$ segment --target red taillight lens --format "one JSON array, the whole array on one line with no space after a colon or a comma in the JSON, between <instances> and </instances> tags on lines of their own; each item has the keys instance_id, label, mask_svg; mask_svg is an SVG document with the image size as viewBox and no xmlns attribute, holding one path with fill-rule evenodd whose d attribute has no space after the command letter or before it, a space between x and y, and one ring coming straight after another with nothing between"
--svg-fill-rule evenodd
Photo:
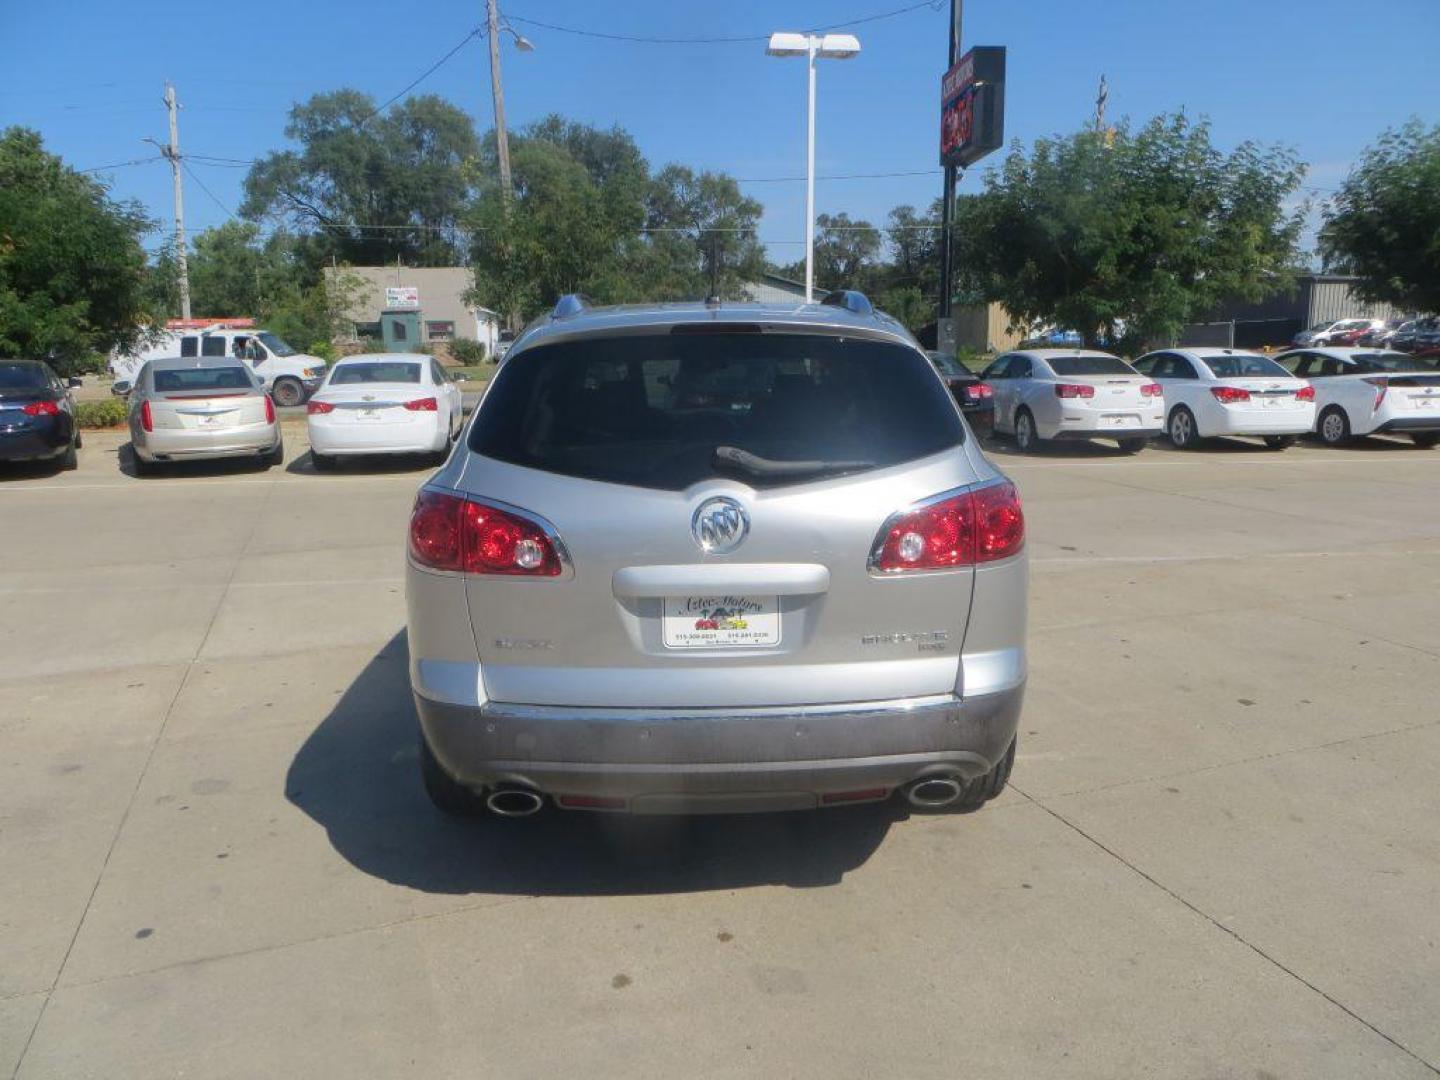
<instances>
[{"instance_id":1,"label":"red taillight lens","mask_svg":"<svg viewBox=\"0 0 1440 1080\"><path fill-rule=\"evenodd\" d=\"M307 403L307 414L313 415L320 414L328 414L334 411L334 406L328 402L316 400L312 400Z\"/></svg>"},{"instance_id":2,"label":"red taillight lens","mask_svg":"<svg viewBox=\"0 0 1440 1080\"><path fill-rule=\"evenodd\" d=\"M147 432L153 432L153 417L151 407L149 400L143 400L141 406L140 417L142 429Z\"/></svg>"},{"instance_id":3,"label":"red taillight lens","mask_svg":"<svg viewBox=\"0 0 1440 1080\"><path fill-rule=\"evenodd\" d=\"M904 571L945 569L1005 558L1018 552L1024 543L1024 520L1018 493L1011 483L1002 482L973 490L894 516L882 528L871 568L887 573Z\"/></svg>"},{"instance_id":4,"label":"red taillight lens","mask_svg":"<svg viewBox=\"0 0 1440 1080\"><path fill-rule=\"evenodd\" d=\"M992 399L994 395L993 390L989 385L982 382L982 383L969 384L965 386L965 393L968 400L975 401L982 401Z\"/></svg>"},{"instance_id":5,"label":"red taillight lens","mask_svg":"<svg viewBox=\"0 0 1440 1080\"><path fill-rule=\"evenodd\" d=\"M1251 396L1249 391L1242 388L1226 386L1211 387L1210 391L1216 400L1223 404L1229 404L1249 401Z\"/></svg>"},{"instance_id":6,"label":"red taillight lens","mask_svg":"<svg viewBox=\"0 0 1440 1080\"><path fill-rule=\"evenodd\" d=\"M527 517L460 497L422 490L416 501L410 524L409 548L412 558L422 566L440 570L469 573L520 576L558 576L563 568L559 553L543 527Z\"/></svg>"},{"instance_id":7,"label":"red taillight lens","mask_svg":"<svg viewBox=\"0 0 1440 1080\"><path fill-rule=\"evenodd\" d=\"M1314 401L1316 396L1314 387L1307 384L1295 392L1295 397L1297 401Z\"/></svg>"},{"instance_id":8,"label":"red taillight lens","mask_svg":"<svg viewBox=\"0 0 1440 1080\"><path fill-rule=\"evenodd\" d=\"M1095 394L1095 388L1088 384L1071 384L1061 383L1055 385L1055 393L1057 397L1064 399L1082 398L1086 399L1093 398Z\"/></svg>"},{"instance_id":9,"label":"red taillight lens","mask_svg":"<svg viewBox=\"0 0 1440 1080\"><path fill-rule=\"evenodd\" d=\"M1163 393L1163 389L1161 385L1157 383L1149 383L1141 385L1139 389L1142 397L1160 397Z\"/></svg>"},{"instance_id":10,"label":"red taillight lens","mask_svg":"<svg viewBox=\"0 0 1440 1080\"><path fill-rule=\"evenodd\" d=\"M276 410L272 399L266 394L263 399L264 403L265 415L266 422L272 424L276 422Z\"/></svg>"},{"instance_id":11,"label":"red taillight lens","mask_svg":"<svg viewBox=\"0 0 1440 1080\"><path fill-rule=\"evenodd\" d=\"M53 401L42 401L25 404L21 409L27 416L58 415L60 411L59 406Z\"/></svg>"},{"instance_id":12,"label":"red taillight lens","mask_svg":"<svg viewBox=\"0 0 1440 1080\"><path fill-rule=\"evenodd\" d=\"M1378 410L1383 403L1388 391L1388 379L1384 377L1373 377L1363 380L1376 388L1376 395L1373 407L1374 410Z\"/></svg>"},{"instance_id":13,"label":"red taillight lens","mask_svg":"<svg viewBox=\"0 0 1440 1080\"><path fill-rule=\"evenodd\" d=\"M438 403L437 399L433 397L429 397L406 402L403 407L410 411L426 411L433 412L438 411Z\"/></svg>"}]
</instances>

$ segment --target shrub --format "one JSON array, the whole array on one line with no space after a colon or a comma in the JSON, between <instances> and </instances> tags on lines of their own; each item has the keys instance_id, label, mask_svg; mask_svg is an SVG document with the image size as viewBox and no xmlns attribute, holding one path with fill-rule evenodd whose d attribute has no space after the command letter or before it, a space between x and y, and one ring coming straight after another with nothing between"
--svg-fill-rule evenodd
<instances>
[{"instance_id":1,"label":"shrub","mask_svg":"<svg viewBox=\"0 0 1440 1080\"><path fill-rule=\"evenodd\" d=\"M128 409L124 401L117 398L100 401L81 402L76 405L76 422L83 428L106 428L124 425L127 419Z\"/></svg>"},{"instance_id":2,"label":"shrub","mask_svg":"<svg viewBox=\"0 0 1440 1080\"><path fill-rule=\"evenodd\" d=\"M337 357L337 352L332 342L327 339L319 339L310 345L308 353L332 364Z\"/></svg>"},{"instance_id":3,"label":"shrub","mask_svg":"<svg viewBox=\"0 0 1440 1080\"><path fill-rule=\"evenodd\" d=\"M461 366L475 366L481 364L485 361L487 351L485 345L481 342L473 339L457 338L449 343L449 350L453 359Z\"/></svg>"}]
</instances>

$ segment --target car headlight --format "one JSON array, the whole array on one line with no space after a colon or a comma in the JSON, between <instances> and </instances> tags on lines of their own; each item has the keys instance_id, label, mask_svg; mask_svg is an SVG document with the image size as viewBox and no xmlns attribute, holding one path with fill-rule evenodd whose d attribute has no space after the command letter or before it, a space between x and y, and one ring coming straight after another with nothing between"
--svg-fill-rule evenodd
<instances>
[{"instance_id":1,"label":"car headlight","mask_svg":"<svg viewBox=\"0 0 1440 1080\"><path fill-rule=\"evenodd\" d=\"M317 367L305 369L305 376L312 378L319 378L324 376L327 369L324 367Z\"/></svg>"}]
</instances>

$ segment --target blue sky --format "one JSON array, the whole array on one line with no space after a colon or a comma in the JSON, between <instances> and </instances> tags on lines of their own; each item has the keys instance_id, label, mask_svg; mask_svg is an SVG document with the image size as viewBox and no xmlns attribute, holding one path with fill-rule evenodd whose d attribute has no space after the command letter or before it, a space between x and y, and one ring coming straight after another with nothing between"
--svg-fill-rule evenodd
<instances>
[{"instance_id":1,"label":"blue sky","mask_svg":"<svg viewBox=\"0 0 1440 1080\"><path fill-rule=\"evenodd\" d=\"M1337 0L1214 0L1202 5L1161 0L968 0L964 41L1008 46L1007 139L1072 130L1092 115L1098 77L1108 75L1111 119L1178 109L1209 117L1222 147L1247 138L1293 145L1312 167L1309 195L1323 199L1374 135L1412 115L1440 121L1434 49L1440 37L1440 1L1378 0L1360 7ZM483 19L483 0L251 0L242 6L203 0L69 0L45 5L0 0L0 127L18 123L39 129L50 148L81 169L152 155L142 138L165 136L162 81L173 79L181 96L181 150L244 160L282 146L287 107L315 92L353 85L383 101L432 64ZM789 262L802 254L804 183L766 180L804 173L804 63L765 57L761 43L656 45L607 41L520 23L523 18L614 34L664 37L745 36L832 23L903 7L908 0L729 0L725 3L646 0L601 5L573 0L510 0L501 6L537 47L525 55L506 44L503 61L509 121L515 128L550 112L630 130L654 167L672 161L730 171L766 208L761 234L776 261ZM945 58L948 2L855 27L864 51L854 60L824 63L819 74L817 173L825 175L936 170L907 177L820 180L816 210L882 220L897 202L926 206L939 192L937 95ZM484 43L475 39L416 90L444 95L490 127L488 68ZM193 231L222 222L239 202L244 169L196 165L186 181L187 226ZM170 216L170 176L163 160L109 171L116 196L137 198L160 221Z\"/></svg>"}]
</instances>

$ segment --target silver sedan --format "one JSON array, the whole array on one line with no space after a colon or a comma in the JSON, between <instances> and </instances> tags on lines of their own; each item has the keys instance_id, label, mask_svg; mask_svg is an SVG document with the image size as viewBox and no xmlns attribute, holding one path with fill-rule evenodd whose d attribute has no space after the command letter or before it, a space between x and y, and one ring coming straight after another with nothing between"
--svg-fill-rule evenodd
<instances>
[{"instance_id":1,"label":"silver sedan","mask_svg":"<svg viewBox=\"0 0 1440 1080\"><path fill-rule=\"evenodd\" d=\"M254 456L265 468L284 462L282 437L273 403L249 369L233 358L219 357L163 358L147 362L137 376L129 403L128 421L137 472L144 474L161 462Z\"/></svg>"}]
</instances>

